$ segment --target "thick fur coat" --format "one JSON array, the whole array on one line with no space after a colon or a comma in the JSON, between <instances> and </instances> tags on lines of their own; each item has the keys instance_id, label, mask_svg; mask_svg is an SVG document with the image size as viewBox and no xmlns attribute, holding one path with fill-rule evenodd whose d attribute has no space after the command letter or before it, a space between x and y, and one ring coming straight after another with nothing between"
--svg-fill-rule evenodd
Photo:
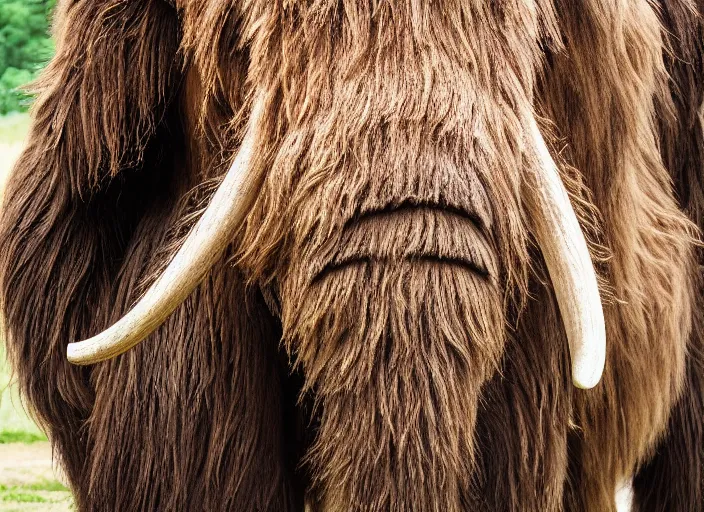
<instances>
[{"instance_id":1,"label":"thick fur coat","mask_svg":"<svg viewBox=\"0 0 704 512\"><path fill-rule=\"evenodd\" d=\"M208 0L63 0L56 15L57 54L38 83L30 141L11 177L0 222L0 296L10 357L27 404L46 428L82 511L129 510L228 510L313 511L614 511L616 487L632 477L640 511L701 511L704 462L702 328L695 222L702 227L701 36L697 5L688 1L594 0L459 1L393 0L220 1ZM197 290L142 345L112 361L83 369L66 362L66 345L98 333L126 313L169 260L221 179L241 139L255 91L265 95L267 109L252 171L263 176L263 186L242 230ZM539 113L598 269L607 325L607 364L601 384L587 392L572 388L567 342L549 276L533 235L526 200L537 162L525 153L525 111Z\"/></svg>"}]
</instances>

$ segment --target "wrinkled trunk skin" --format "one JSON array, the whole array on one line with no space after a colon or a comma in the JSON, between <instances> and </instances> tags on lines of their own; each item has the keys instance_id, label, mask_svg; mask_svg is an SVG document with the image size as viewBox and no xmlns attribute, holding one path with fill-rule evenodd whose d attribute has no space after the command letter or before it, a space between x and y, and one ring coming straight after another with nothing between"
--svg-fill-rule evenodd
<instances>
[{"instance_id":1,"label":"wrinkled trunk skin","mask_svg":"<svg viewBox=\"0 0 704 512\"><path fill-rule=\"evenodd\" d=\"M701 323L690 329L694 290L691 227L677 206L666 170L688 168L659 146L654 118L671 108L658 13L647 0L471 1L179 1L64 0L60 5L57 55L41 81L30 142L9 180L0 226L0 295L9 354L26 400L47 427L81 511L187 510L300 511L357 511L614 512L616 485L635 474L636 510L688 512L701 508L702 420ZM72 367L65 359L66 344L97 333L122 316L169 261L223 175L242 135L254 87L267 94L268 107L256 161L268 175L245 226L199 288L142 345L112 361L88 368ZM552 147L599 272L607 324L607 365L602 383L588 392L572 388L568 347L550 279L533 236L525 199L536 164L526 140L525 112L534 109L547 118L543 132L557 136ZM696 204L686 209L698 221Z\"/></svg>"}]
</instances>

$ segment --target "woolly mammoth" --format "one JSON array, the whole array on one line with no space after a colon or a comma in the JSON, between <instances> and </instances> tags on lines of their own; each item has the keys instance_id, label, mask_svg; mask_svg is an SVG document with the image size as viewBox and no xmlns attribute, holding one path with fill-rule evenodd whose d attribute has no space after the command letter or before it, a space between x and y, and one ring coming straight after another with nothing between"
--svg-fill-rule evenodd
<instances>
[{"instance_id":1,"label":"woolly mammoth","mask_svg":"<svg viewBox=\"0 0 704 512\"><path fill-rule=\"evenodd\" d=\"M48 431L81 510L426 511L611 511L619 485L632 480L637 511L701 511L704 456L700 300L695 223L701 224L701 31L695 5L688 2L532 0L506 2L402 0L354 1L64 0L56 15L57 54L38 82L32 136L9 181L0 229L0 286L8 349L26 401Z\"/></svg>"}]
</instances>

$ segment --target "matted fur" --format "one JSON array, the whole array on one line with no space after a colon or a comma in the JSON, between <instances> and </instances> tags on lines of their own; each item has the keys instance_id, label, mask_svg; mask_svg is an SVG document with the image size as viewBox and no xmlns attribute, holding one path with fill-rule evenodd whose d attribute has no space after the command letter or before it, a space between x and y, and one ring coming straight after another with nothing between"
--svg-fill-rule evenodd
<instances>
[{"instance_id":1,"label":"matted fur","mask_svg":"<svg viewBox=\"0 0 704 512\"><path fill-rule=\"evenodd\" d=\"M646 0L493 2L446 0L271 2L267 0L144 2L66 0L59 5L58 54L40 82L30 143L11 178L0 228L0 291L10 354L25 398L49 432L81 510L303 510L304 498L314 510L613 511L616 485L634 474L643 511L691 505L701 499L701 394L702 368L687 350L694 290L693 228L678 207L663 159L656 115L675 113L666 74L667 37L655 6ZM142 345L113 361L82 370L65 361L66 344L96 333L124 314L173 254L237 148L254 89L264 92L268 106L252 172L267 172L259 198L231 247L192 296ZM600 274L608 332L607 368L602 383L590 392L572 389L567 344L546 267L533 239L525 196L531 193L528 176L536 171L523 116L533 109L547 118L543 132L554 134L553 148ZM645 483L654 482L649 464L669 467L646 500ZM696 449L687 463L656 447Z\"/></svg>"}]
</instances>

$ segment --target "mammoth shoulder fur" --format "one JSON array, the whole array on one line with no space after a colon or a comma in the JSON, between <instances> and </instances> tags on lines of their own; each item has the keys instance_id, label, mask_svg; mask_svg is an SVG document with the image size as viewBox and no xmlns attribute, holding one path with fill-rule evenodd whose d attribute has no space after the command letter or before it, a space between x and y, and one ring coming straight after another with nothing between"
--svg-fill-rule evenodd
<instances>
[{"instance_id":1,"label":"mammoth shoulder fur","mask_svg":"<svg viewBox=\"0 0 704 512\"><path fill-rule=\"evenodd\" d=\"M7 185L0 221L0 304L8 352L25 400L49 435L80 511L228 510L289 512L405 511L616 512L616 489L631 481L634 512L704 511L704 312L699 232L704 226L704 56L704 3L699 0L528 0L520 2L400 0L242 0L59 0L55 17L56 55L37 82L31 135Z\"/></svg>"}]
</instances>

